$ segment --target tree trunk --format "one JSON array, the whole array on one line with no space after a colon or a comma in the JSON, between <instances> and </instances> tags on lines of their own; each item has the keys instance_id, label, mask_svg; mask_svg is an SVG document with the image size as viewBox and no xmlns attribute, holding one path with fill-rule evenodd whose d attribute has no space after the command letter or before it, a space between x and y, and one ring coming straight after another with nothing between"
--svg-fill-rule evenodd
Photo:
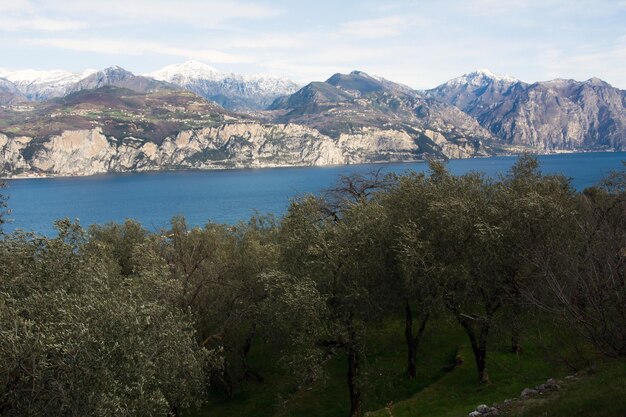
<instances>
[{"instance_id":1,"label":"tree trunk","mask_svg":"<svg viewBox=\"0 0 626 417\"><path fill-rule=\"evenodd\" d=\"M350 402L351 406L350 411L350 417L361 417L363 413L362 404L362 394L360 388L358 379L359 375L359 353L355 348L351 347L348 350L348 382L350 397Z\"/></svg>"},{"instance_id":2,"label":"tree trunk","mask_svg":"<svg viewBox=\"0 0 626 417\"><path fill-rule=\"evenodd\" d=\"M260 373L251 368L248 362L248 355L251 349L253 339L256 333L256 324L254 324L249 331L243 344L240 351L240 355L245 378L247 379L251 377L255 378L259 383L263 383L264 379Z\"/></svg>"},{"instance_id":3,"label":"tree trunk","mask_svg":"<svg viewBox=\"0 0 626 417\"><path fill-rule=\"evenodd\" d=\"M519 286L515 280L512 281L514 282L512 296L512 312L513 314L511 326L511 349L514 354L522 354L522 345L521 341L522 337L522 327L521 320L523 311L522 310L522 297Z\"/></svg>"},{"instance_id":4,"label":"tree trunk","mask_svg":"<svg viewBox=\"0 0 626 417\"><path fill-rule=\"evenodd\" d=\"M407 373L410 379L414 379L416 376L416 361L417 351L429 317L428 313L423 315L420 321L418 330L416 335L414 335L413 328L413 315L412 310L408 302L405 303L405 337L407 345L408 360L407 361Z\"/></svg>"},{"instance_id":5,"label":"tree trunk","mask_svg":"<svg viewBox=\"0 0 626 417\"><path fill-rule=\"evenodd\" d=\"M229 398L232 398L234 393L234 385L230 374L228 361L225 360L223 370L222 372L215 370L211 371L210 376L210 382L209 386L220 391Z\"/></svg>"},{"instance_id":6,"label":"tree trunk","mask_svg":"<svg viewBox=\"0 0 626 417\"><path fill-rule=\"evenodd\" d=\"M479 328L479 334L477 335L472 322L469 319L458 317L458 320L465 330L470 340L472 350L474 355L478 373L478 380L479 384L486 384L490 382L488 376L486 367L487 353L487 344L489 329L489 323L485 322L478 324Z\"/></svg>"},{"instance_id":7,"label":"tree trunk","mask_svg":"<svg viewBox=\"0 0 626 417\"><path fill-rule=\"evenodd\" d=\"M512 324L511 347L512 352L516 354L521 354L522 352L521 339L521 332L520 327L516 320L515 319L513 324Z\"/></svg>"},{"instance_id":8,"label":"tree trunk","mask_svg":"<svg viewBox=\"0 0 626 417\"><path fill-rule=\"evenodd\" d=\"M410 306L408 302L405 305L405 340L406 338L408 357L407 372L410 379L414 379L416 376L416 353L417 349L414 338L413 333L413 322L412 311Z\"/></svg>"},{"instance_id":9,"label":"tree trunk","mask_svg":"<svg viewBox=\"0 0 626 417\"><path fill-rule=\"evenodd\" d=\"M481 343L477 347L473 347L473 350L476 362L478 373L478 379L480 384L488 384L490 381L487 373L486 364L487 354L485 345Z\"/></svg>"},{"instance_id":10,"label":"tree trunk","mask_svg":"<svg viewBox=\"0 0 626 417\"><path fill-rule=\"evenodd\" d=\"M177 405L172 405L168 413L168 417L177 417L180 415L179 408Z\"/></svg>"}]
</instances>

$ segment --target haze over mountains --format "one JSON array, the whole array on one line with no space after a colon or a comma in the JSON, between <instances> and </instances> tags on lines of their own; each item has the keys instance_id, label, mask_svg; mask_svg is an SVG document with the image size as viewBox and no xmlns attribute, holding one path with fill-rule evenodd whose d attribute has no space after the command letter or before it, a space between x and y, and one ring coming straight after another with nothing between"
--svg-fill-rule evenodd
<instances>
[{"instance_id":1,"label":"haze over mountains","mask_svg":"<svg viewBox=\"0 0 626 417\"><path fill-rule=\"evenodd\" d=\"M169 66L149 74L137 75L118 67L74 73L62 71L0 71L0 170L2 175L39 174L85 175L97 172L247 166L315 165L424 159L428 155L445 158L463 158L533 150L539 152L626 149L626 93L598 79L584 81L556 80L529 84L508 76L499 76L487 70L480 70L458 77L430 90L422 91L359 71L348 74L336 74L323 82L312 82L301 88L290 80L269 76L245 76L220 72L205 64L190 61L183 64Z\"/></svg>"}]
</instances>

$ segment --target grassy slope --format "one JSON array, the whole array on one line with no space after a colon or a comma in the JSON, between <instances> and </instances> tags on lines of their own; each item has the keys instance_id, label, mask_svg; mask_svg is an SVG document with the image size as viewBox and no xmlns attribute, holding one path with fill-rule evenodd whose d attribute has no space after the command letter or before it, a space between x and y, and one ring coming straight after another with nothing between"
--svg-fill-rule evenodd
<instances>
[{"instance_id":1,"label":"grassy slope","mask_svg":"<svg viewBox=\"0 0 626 417\"><path fill-rule=\"evenodd\" d=\"M454 370L423 390L385 410L380 410L370 414L377 417L388 416L399 417L420 416L455 417L466 415L480 404L490 404L509 398L516 397L524 388L534 386L553 376L561 376L565 371L555 363L546 360L542 349L531 346L527 346L525 353L521 355L512 354L503 349L499 351L491 352L488 358L488 371L493 384L486 386L478 386L476 382L476 370L468 344L464 344L460 352L465 362Z\"/></svg>"},{"instance_id":2,"label":"grassy slope","mask_svg":"<svg viewBox=\"0 0 626 417\"><path fill-rule=\"evenodd\" d=\"M565 381L565 385L561 390L543 398L536 398L516 404L501 415L505 417L532 417L539 416L562 417L626 417L626 360L621 361L612 361L605 363L594 373L590 375L583 375L580 380L575 380L571 382Z\"/></svg>"},{"instance_id":3,"label":"grassy slope","mask_svg":"<svg viewBox=\"0 0 626 417\"><path fill-rule=\"evenodd\" d=\"M207 406L198 412L190 414L190 417L212 416L229 417L247 416L252 417L287 416L294 417L327 417L348 415L349 406L346 379L347 366L345 356L339 355L330 360L326 365L324 378L302 390L291 393L285 370L272 366L274 359L265 346L252 351L251 362L265 379L264 383L249 382L230 400L217 397L213 397ZM390 401L402 399L423 388L447 373L446 369L454 361L459 344L464 341L463 336L457 329L446 326L431 329L423 350L432 353L420 357L418 364L418 377L413 381L409 381L404 374L406 355L404 348L403 331L399 324L394 323L386 326L370 340L367 358L369 365L366 370L371 374L371 382L367 387L366 409L373 410L383 407Z\"/></svg>"},{"instance_id":4,"label":"grassy slope","mask_svg":"<svg viewBox=\"0 0 626 417\"><path fill-rule=\"evenodd\" d=\"M368 363L369 382L367 388L366 409L375 417L412 417L418 416L451 417L465 416L481 403L489 404L518 396L523 388L535 386L551 377L563 377L566 373L564 367L548 359L537 341L528 340L523 355L509 353L505 343L490 352L488 370L493 383L485 387L479 387L476 383L476 372L471 351L465 335L456 325L446 322L441 322L430 327L420 355L418 364L419 374L416 380L410 381L404 376L405 350L401 323L395 323L384 326L369 342ZM326 378L302 390L290 394L289 387L285 382L285 372L273 366L270 351L266 348L256 349L251 359L265 379L264 383L249 382L230 400L214 397L206 407L190 416L249 417L318 417L347 416L349 406L345 379L346 371L345 357L339 356L326 363ZM465 361L453 371L448 370L458 354ZM525 416L533 416L542 414L519 414ZM625 417L619 414L605 414L612 416Z\"/></svg>"}]
</instances>

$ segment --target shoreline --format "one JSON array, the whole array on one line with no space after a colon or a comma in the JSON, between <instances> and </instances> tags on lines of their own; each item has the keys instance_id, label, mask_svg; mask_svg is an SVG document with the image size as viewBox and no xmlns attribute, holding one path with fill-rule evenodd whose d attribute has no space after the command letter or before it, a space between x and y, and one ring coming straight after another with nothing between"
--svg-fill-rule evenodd
<instances>
[{"instance_id":1,"label":"shoreline","mask_svg":"<svg viewBox=\"0 0 626 417\"><path fill-rule=\"evenodd\" d=\"M308 165L278 165L252 166L238 166L226 167L220 166L205 168L158 169L152 170L137 170L121 171L101 172L90 174L78 174L74 175L58 174L28 174L12 176L0 176L0 181L27 180L64 179L86 178L109 175L130 174L168 173L177 172L202 172L217 171L250 170L281 169L286 168L328 168L345 166L376 165L398 164L427 163L427 159L410 159L412 160L383 161L367 162L348 164ZM528 152L537 156L547 156L567 154L612 153L626 152L626 151L610 150L554 150L554 151L542 153L536 152ZM521 155L525 151L520 149L520 152L510 152L487 156L479 156L468 158L450 158L446 161L461 160L488 159L502 157L512 157Z\"/></svg>"}]
</instances>

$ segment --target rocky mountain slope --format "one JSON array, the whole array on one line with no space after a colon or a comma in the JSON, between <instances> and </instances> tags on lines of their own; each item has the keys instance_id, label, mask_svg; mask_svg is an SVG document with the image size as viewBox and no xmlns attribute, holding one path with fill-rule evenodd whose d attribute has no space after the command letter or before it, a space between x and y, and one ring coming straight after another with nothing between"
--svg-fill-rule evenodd
<instances>
[{"instance_id":1,"label":"rocky mountain slope","mask_svg":"<svg viewBox=\"0 0 626 417\"><path fill-rule=\"evenodd\" d=\"M15 104L22 102L27 101L26 97L24 97L15 85L10 81L4 78L0 78L0 105Z\"/></svg>"},{"instance_id":2,"label":"rocky mountain slope","mask_svg":"<svg viewBox=\"0 0 626 417\"><path fill-rule=\"evenodd\" d=\"M201 169L343 164L348 162L333 140L305 127L294 125L266 125L255 122L224 123L215 127L181 131L166 138L159 143L140 139L132 136L116 137L105 135L102 128L79 130L68 130L58 135L48 136L45 140L24 136L9 137L0 133L0 172L4 175L34 174L55 175L89 175L99 173L178 169Z\"/></svg>"},{"instance_id":3,"label":"rocky mountain slope","mask_svg":"<svg viewBox=\"0 0 626 417\"><path fill-rule=\"evenodd\" d=\"M270 121L280 123L296 123L311 127L339 141L350 135L362 135L361 147L377 149L385 143L387 157L402 160L430 155L459 158L488 155L490 151L483 145L492 139L490 133L481 127L475 120L456 108L426 96L405 86L357 71L347 74L336 74L324 82L311 83L292 95L277 99L270 107L270 111L264 116Z\"/></svg>"},{"instance_id":4,"label":"rocky mountain slope","mask_svg":"<svg viewBox=\"0 0 626 417\"><path fill-rule=\"evenodd\" d=\"M215 103L209 102L192 93L180 90L165 89L146 94L138 93L129 89L108 86L90 90L82 90L63 97L37 103L30 102L28 106L5 106L0 109L0 131L10 136L28 136L41 139L61 134L65 131L101 128L104 134L112 136L131 136L146 140L158 142L168 135L187 129L215 126L234 117Z\"/></svg>"},{"instance_id":5,"label":"rocky mountain slope","mask_svg":"<svg viewBox=\"0 0 626 417\"><path fill-rule=\"evenodd\" d=\"M349 162L333 140L312 129L295 125L269 125L228 111L190 92L173 89L164 89L149 93L140 93L127 89L107 86L91 90L82 90L64 97L33 105L30 111L14 110L12 106L5 106L0 111L0 175L87 175L104 172L174 169L199 169L264 166L341 164Z\"/></svg>"},{"instance_id":6,"label":"rocky mountain slope","mask_svg":"<svg viewBox=\"0 0 626 417\"><path fill-rule=\"evenodd\" d=\"M570 150L626 150L626 91L618 89L596 78L581 82L573 80L556 80L528 84L509 77L499 77L487 72L475 72L453 80L427 92L429 96L458 107L476 120L496 137L508 144L528 146L539 151Z\"/></svg>"},{"instance_id":7,"label":"rocky mountain slope","mask_svg":"<svg viewBox=\"0 0 626 417\"><path fill-rule=\"evenodd\" d=\"M70 87L85 78L96 72L95 70L86 70L80 73L75 73L63 70L41 71L32 70L12 71L0 69L0 78L4 78L12 82L22 95L29 100L38 101L45 100L50 98L64 96L70 91Z\"/></svg>"},{"instance_id":8,"label":"rocky mountain slope","mask_svg":"<svg viewBox=\"0 0 626 417\"><path fill-rule=\"evenodd\" d=\"M13 71L0 69L0 76L12 84L24 98L34 101L40 101L63 96L77 91L108 86L113 86L131 89L138 92L150 92L164 87L185 89L215 102L228 109L235 110L256 110L265 109L278 97L293 93L300 87L288 79L267 75L243 75L220 72L205 64L195 61L189 61L182 64L168 66L162 69L142 76L136 75L118 66L110 67L100 71L94 70L86 70L81 73L74 73L60 70L46 71L27 70ZM0 97L0 104L7 104L10 99Z\"/></svg>"},{"instance_id":9,"label":"rocky mountain slope","mask_svg":"<svg viewBox=\"0 0 626 417\"><path fill-rule=\"evenodd\" d=\"M182 64L168 66L160 70L144 75L152 78L170 83L195 93L203 97L216 102L226 108L233 110L259 110L264 109L280 96L291 94L299 88L297 84L287 79L265 75L252 75L244 76L232 73L223 73L205 64L195 61L189 61Z\"/></svg>"},{"instance_id":10,"label":"rocky mountain slope","mask_svg":"<svg viewBox=\"0 0 626 417\"><path fill-rule=\"evenodd\" d=\"M96 173L147 170L342 164L385 161L403 161L420 159L428 155L455 158L489 154L477 139L456 137L452 140L434 125L439 122L445 127L457 116L467 117L457 109L445 107L454 114L446 121L430 121L432 130L408 124L406 119L393 117L391 109L377 110L370 105L356 105L352 109L365 109L378 118L370 120L368 115L350 113L350 107L346 107L336 120L337 127L352 123L352 127L334 135L334 129L323 129L324 125L278 121L280 110L268 113L277 120L262 120L231 112L190 92L168 88L142 94L126 88L106 86L97 89L81 90L64 97L32 104L30 110L6 106L0 108L0 175L87 175ZM387 87L379 98L382 108L384 100L398 100ZM417 116L416 120L429 120L433 111L430 107ZM332 86L342 94L352 97L362 93ZM358 100L373 100L369 92Z\"/></svg>"},{"instance_id":11,"label":"rocky mountain slope","mask_svg":"<svg viewBox=\"0 0 626 417\"><path fill-rule=\"evenodd\" d=\"M142 76L138 76L118 66L114 66L94 73L70 86L66 93L71 93L84 90L90 90L108 86L128 89L140 93L146 93L169 89L175 89L176 87L168 83L151 78Z\"/></svg>"},{"instance_id":12,"label":"rocky mountain slope","mask_svg":"<svg viewBox=\"0 0 626 417\"><path fill-rule=\"evenodd\" d=\"M508 76L501 77L484 70L462 76L431 90L420 92L403 85L358 71L334 75L324 82L313 82L290 94L275 98L267 110L235 113L186 89L212 82L225 82L224 75L206 66L193 62L163 70L158 79L136 75L117 66L90 73L87 77L69 84L70 75L48 73L36 83L25 83L26 75L11 75L15 81L0 77L0 176L27 175L84 175L102 172L144 170L339 164L418 160L431 156L443 158L468 158L529 149L541 152L587 150L626 150L626 92L595 78L586 81L558 80L528 84ZM261 100L251 104L251 98L264 94L265 100L293 87L276 81L259 79L257 89L233 88L229 99L232 106L261 106ZM60 93L63 85L62 96L40 101L28 100ZM35 85L43 86L39 94L27 89Z\"/></svg>"}]
</instances>

